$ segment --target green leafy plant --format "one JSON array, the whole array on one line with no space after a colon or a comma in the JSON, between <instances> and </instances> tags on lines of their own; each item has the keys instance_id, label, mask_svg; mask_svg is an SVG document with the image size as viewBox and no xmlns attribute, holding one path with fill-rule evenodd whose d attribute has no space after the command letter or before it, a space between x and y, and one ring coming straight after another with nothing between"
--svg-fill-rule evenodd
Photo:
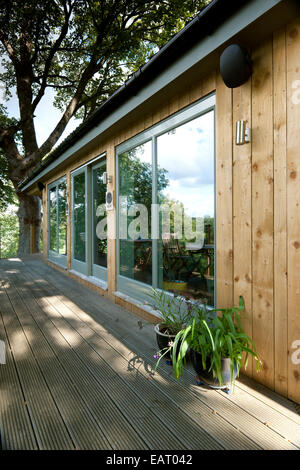
<instances>
[{"instance_id":1,"label":"green leafy plant","mask_svg":"<svg viewBox=\"0 0 300 470\"><path fill-rule=\"evenodd\" d=\"M244 311L244 300L240 295L239 306L226 309L216 309L215 311L222 314L214 318L212 330L213 342L213 350L211 356L211 365L210 367L213 372L214 378L215 376L222 385L223 381L221 370L221 358L230 358L231 382L236 367L238 376L241 366L247 367L250 354L255 358L257 372L260 370L260 361L257 353L256 346L252 339L245 333L242 327L240 317L241 312Z\"/></svg>"},{"instance_id":2,"label":"green leafy plant","mask_svg":"<svg viewBox=\"0 0 300 470\"><path fill-rule=\"evenodd\" d=\"M193 309L193 314L189 324L176 335L172 352L172 358L174 374L177 379L183 374L183 367L186 361L187 352L191 349L201 353L203 367L206 368L206 362L208 358L213 350L213 337L211 331L211 326L212 318L210 315L210 311L207 310L206 304L200 301L194 302Z\"/></svg>"},{"instance_id":3,"label":"green leafy plant","mask_svg":"<svg viewBox=\"0 0 300 470\"><path fill-rule=\"evenodd\" d=\"M240 315L244 308L244 299L240 297L238 307L233 307L225 309L215 309L208 312L205 306L197 305L197 315L176 336L173 347L172 354L172 359L175 378L179 378L183 371L183 367L187 352L189 348L201 354L203 369L212 372L214 378L218 380L221 386L223 384L222 369L221 362L223 358L230 358L231 382L233 381L234 371L236 369L238 375L243 364L246 369L249 359L249 355L253 356L256 362L257 371L260 371L260 363L255 344L253 341L244 331L241 324ZM212 316L218 314L218 316Z\"/></svg>"},{"instance_id":4,"label":"green leafy plant","mask_svg":"<svg viewBox=\"0 0 300 470\"><path fill-rule=\"evenodd\" d=\"M167 346L159 350L153 357L157 360L155 370L156 370L162 358L171 356L174 343L173 339L178 332L182 331L189 322L192 317L195 306L192 302L182 296L175 293L173 294L167 293L163 291L153 290L150 296L153 302L152 307L160 312L161 321L158 325L159 331L165 335L170 337L165 339ZM159 340L158 343L160 347Z\"/></svg>"},{"instance_id":5,"label":"green leafy plant","mask_svg":"<svg viewBox=\"0 0 300 470\"><path fill-rule=\"evenodd\" d=\"M151 294L151 298L154 303L152 304L153 308L159 311L161 318L161 323L165 329L165 333L171 335L175 335L184 328L189 321L191 317L193 308L192 304L188 301L182 296L174 294L174 295L167 294L166 292L153 289Z\"/></svg>"}]
</instances>

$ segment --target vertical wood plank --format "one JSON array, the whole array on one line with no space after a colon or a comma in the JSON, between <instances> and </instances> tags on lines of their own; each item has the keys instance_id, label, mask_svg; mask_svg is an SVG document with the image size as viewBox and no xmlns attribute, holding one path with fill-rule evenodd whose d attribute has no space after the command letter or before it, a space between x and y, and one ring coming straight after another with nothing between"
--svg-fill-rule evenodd
<instances>
[{"instance_id":1,"label":"vertical wood plank","mask_svg":"<svg viewBox=\"0 0 300 470\"><path fill-rule=\"evenodd\" d=\"M160 112L160 120L162 120L168 117L169 115L169 100L168 102L167 98L161 107Z\"/></svg>"},{"instance_id":2,"label":"vertical wood plank","mask_svg":"<svg viewBox=\"0 0 300 470\"><path fill-rule=\"evenodd\" d=\"M288 348L289 352L288 363L288 397L300 403L300 365L295 360L299 355L295 359L293 355L299 349L299 345L295 349L295 342L300 340L300 165L299 150L300 144L299 140L300 132L300 68L299 61L300 39L300 19L298 18L288 26L286 39L287 41L287 101L287 204L288 246Z\"/></svg>"},{"instance_id":3,"label":"vertical wood plank","mask_svg":"<svg viewBox=\"0 0 300 470\"><path fill-rule=\"evenodd\" d=\"M153 122L153 113L151 112L147 112L149 113L145 114L144 121L144 128L146 129L152 126Z\"/></svg>"},{"instance_id":4,"label":"vertical wood plank","mask_svg":"<svg viewBox=\"0 0 300 470\"><path fill-rule=\"evenodd\" d=\"M179 108L181 109L190 104L190 91L188 86L180 95L179 98Z\"/></svg>"},{"instance_id":5,"label":"vertical wood plank","mask_svg":"<svg viewBox=\"0 0 300 470\"><path fill-rule=\"evenodd\" d=\"M214 68L202 81L202 96L204 96L216 90L217 82L217 74L215 69Z\"/></svg>"},{"instance_id":6,"label":"vertical wood plank","mask_svg":"<svg viewBox=\"0 0 300 470\"><path fill-rule=\"evenodd\" d=\"M233 251L232 228L232 91L226 87L220 75L217 76L216 96L216 255L217 273L216 277L217 299L217 307L228 307L232 306L233 298L233 288L232 284L233 268Z\"/></svg>"},{"instance_id":7,"label":"vertical wood plank","mask_svg":"<svg viewBox=\"0 0 300 470\"><path fill-rule=\"evenodd\" d=\"M253 337L262 361L262 371L258 374L254 373L255 379L274 389L274 327L273 304L273 185L273 109L272 58L272 37L257 47L252 55L254 71L252 79L252 185L252 231L253 253L252 263L253 269Z\"/></svg>"},{"instance_id":8,"label":"vertical wood plank","mask_svg":"<svg viewBox=\"0 0 300 470\"><path fill-rule=\"evenodd\" d=\"M169 104L169 111L170 115L178 111L179 107L179 96L176 94L170 99ZM153 118L153 124L155 123L154 116Z\"/></svg>"},{"instance_id":9,"label":"vertical wood plank","mask_svg":"<svg viewBox=\"0 0 300 470\"><path fill-rule=\"evenodd\" d=\"M252 240L252 235L251 214L252 210L251 191L252 178L251 177L251 166L252 146L251 142L243 145L235 145L236 121L243 120L247 122L247 126L252 127L251 114L251 78L246 84L233 90L233 244L234 248L233 271L233 292L234 304L238 306L239 296L243 296L245 304L245 311L242 316L242 324L245 331L251 338L253 337L252 320L252 256L251 252ZM249 361L246 372L250 377L252 374L252 360Z\"/></svg>"},{"instance_id":10,"label":"vertical wood plank","mask_svg":"<svg viewBox=\"0 0 300 470\"><path fill-rule=\"evenodd\" d=\"M273 38L273 53L274 111L274 307L275 375L275 391L287 396L287 310L287 229L286 184L286 70L286 43L285 28L274 33Z\"/></svg>"},{"instance_id":11,"label":"vertical wood plank","mask_svg":"<svg viewBox=\"0 0 300 470\"><path fill-rule=\"evenodd\" d=\"M190 90L190 103L192 103L197 100L200 99L203 93L202 92L202 80L199 80L197 81L191 85Z\"/></svg>"}]
</instances>

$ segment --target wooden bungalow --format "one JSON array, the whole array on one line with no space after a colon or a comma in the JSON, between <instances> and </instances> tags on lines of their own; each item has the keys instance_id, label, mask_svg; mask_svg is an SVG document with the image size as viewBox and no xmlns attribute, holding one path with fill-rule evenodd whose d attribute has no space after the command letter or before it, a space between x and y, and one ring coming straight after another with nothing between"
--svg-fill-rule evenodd
<instances>
[{"instance_id":1,"label":"wooden bungalow","mask_svg":"<svg viewBox=\"0 0 300 470\"><path fill-rule=\"evenodd\" d=\"M230 2L214 0L181 31L42 162L31 177L22 183L22 190L42 197L44 260L83 282L91 285L103 295L132 312L152 321L157 320L148 304L151 288L180 292L190 298L205 299L209 305L223 307L237 304L240 294L245 298L244 328L256 343L263 365L260 374L250 363L246 373L273 390L299 403L300 399L300 59L300 13L296 2L281 0ZM165 231L162 206L170 210L170 222Z\"/></svg>"}]
</instances>

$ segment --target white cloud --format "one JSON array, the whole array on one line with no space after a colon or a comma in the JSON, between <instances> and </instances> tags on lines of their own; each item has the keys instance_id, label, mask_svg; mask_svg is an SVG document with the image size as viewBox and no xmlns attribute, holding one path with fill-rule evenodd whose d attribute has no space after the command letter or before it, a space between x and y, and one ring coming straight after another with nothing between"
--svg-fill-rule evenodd
<instances>
[{"instance_id":1,"label":"white cloud","mask_svg":"<svg viewBox=\"0 0 300 470\"><path fill-rule=\"evenodd\" d=\"M158 165L168 171L166 176L170 183L164 192L170 197L183 203L186 211L190 216L197 217L202 217L207 214L214 215L214 116L212 111L190 122L181 126L170 132L158 137Z\"/></svg>"}]
</instances>

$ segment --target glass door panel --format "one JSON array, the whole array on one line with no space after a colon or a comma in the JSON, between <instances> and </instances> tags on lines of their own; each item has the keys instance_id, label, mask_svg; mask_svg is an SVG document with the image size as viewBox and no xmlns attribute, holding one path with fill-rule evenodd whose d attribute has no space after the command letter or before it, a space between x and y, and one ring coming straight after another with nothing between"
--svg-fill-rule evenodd
<instances>
[{"instance_id":1,"label":"glass door panel","mask_svg":"<svg viewBox=\"0 0 300 470\"><path fill-rule=\"evenodd\" d=\"M67 216L66 212L67 202L67 190L65 182L61 182L58 186L57 190L58 194L58 251L60 254L67 255Z\"/></svg>"},{"instance_id":2,"label":"glass door panel","mask_svg":"<svg viewBox=\"0 0 300 470\"><path fill-rule=\"evenodd\" d=\"M92 168L92 275L106 281L107 277L106 268L107 270L107 221L105 204L106 190L106 186L103 182L103 173L106 172L106 162L104 161Z\"/></svg>"},{"instance_id":3,"label":"glass door panel","mask_svg":"<svg viewBox=\"0 0 300 470\"><path fill-rule=\"evenodd\" d=\"M152 251L151 228L152 184L152 143L149 141L137 147L120 155L119 160L119 274L127 278L132 279L150 285L152 284Z\"/></svg>"},{"instance_id":4,"label":"glass door panel","mask_svg":"<svg viewBox=\"0 0 300 470\"><path fill-rule=\"evenodd\" d=\"M214 187L214 110L196 118L157 137L157 170L165 172L165 185L158 189L158 202L161 208L160 215L159 270L158 279L160 288L181 294L187 297L196 299L205 298L209 304L213 306L214 296L214 224L215 210Z\"/></svg>"},{"instance_id":5,"label":"glass door panel","mask_svg":"<svg viewBox=\"0 0 300 470\"><path fill-rule=\"evenodd\" d=\"M49 226L50 230L49 245L49 249L52 251L57 252L57 193L56 186L52 188L51 188L49 192Z\"/></svg>"},{"instance_id":6,"label":"glass door panel","mask_svg":"<svg viewBox=\"0 0 300 470\"><path fill-rule=\"evenodd\" d=\"M89 164L76 170L71 174L72 192L71 222L72 246L71 264L73 269L87 276L92 276L105 281L107 280L107 250L106 217L105 201L106 197L106 186L103 182L103 174L106 170L106 161L103 156L99 156L98 163Z\"/></svg>"},{"instance_id":7,"label":"glass door panel","mask_svg":"<svg viewBox=\"0 0 300 470\"><path fill-rule=\"evenodd\" d=\"M87 274L87 222L86 199L86 169L84 169L79 172L72 174L72 261L71 259L72 268L84 274Z\"/></svg>"},{"instance_id":8,"label":"glass door panel","mask_svg":"<svg viewBox=\"0 0 300 470\"><path fill-rule=\"evenodd\" d=\"M65 267L67 266L67 223L67 215L66 211L67 203L67 196L66 179L65 177L54 183L52 183L49 187L49 258Z\"/></svg>"}]
</instances>

